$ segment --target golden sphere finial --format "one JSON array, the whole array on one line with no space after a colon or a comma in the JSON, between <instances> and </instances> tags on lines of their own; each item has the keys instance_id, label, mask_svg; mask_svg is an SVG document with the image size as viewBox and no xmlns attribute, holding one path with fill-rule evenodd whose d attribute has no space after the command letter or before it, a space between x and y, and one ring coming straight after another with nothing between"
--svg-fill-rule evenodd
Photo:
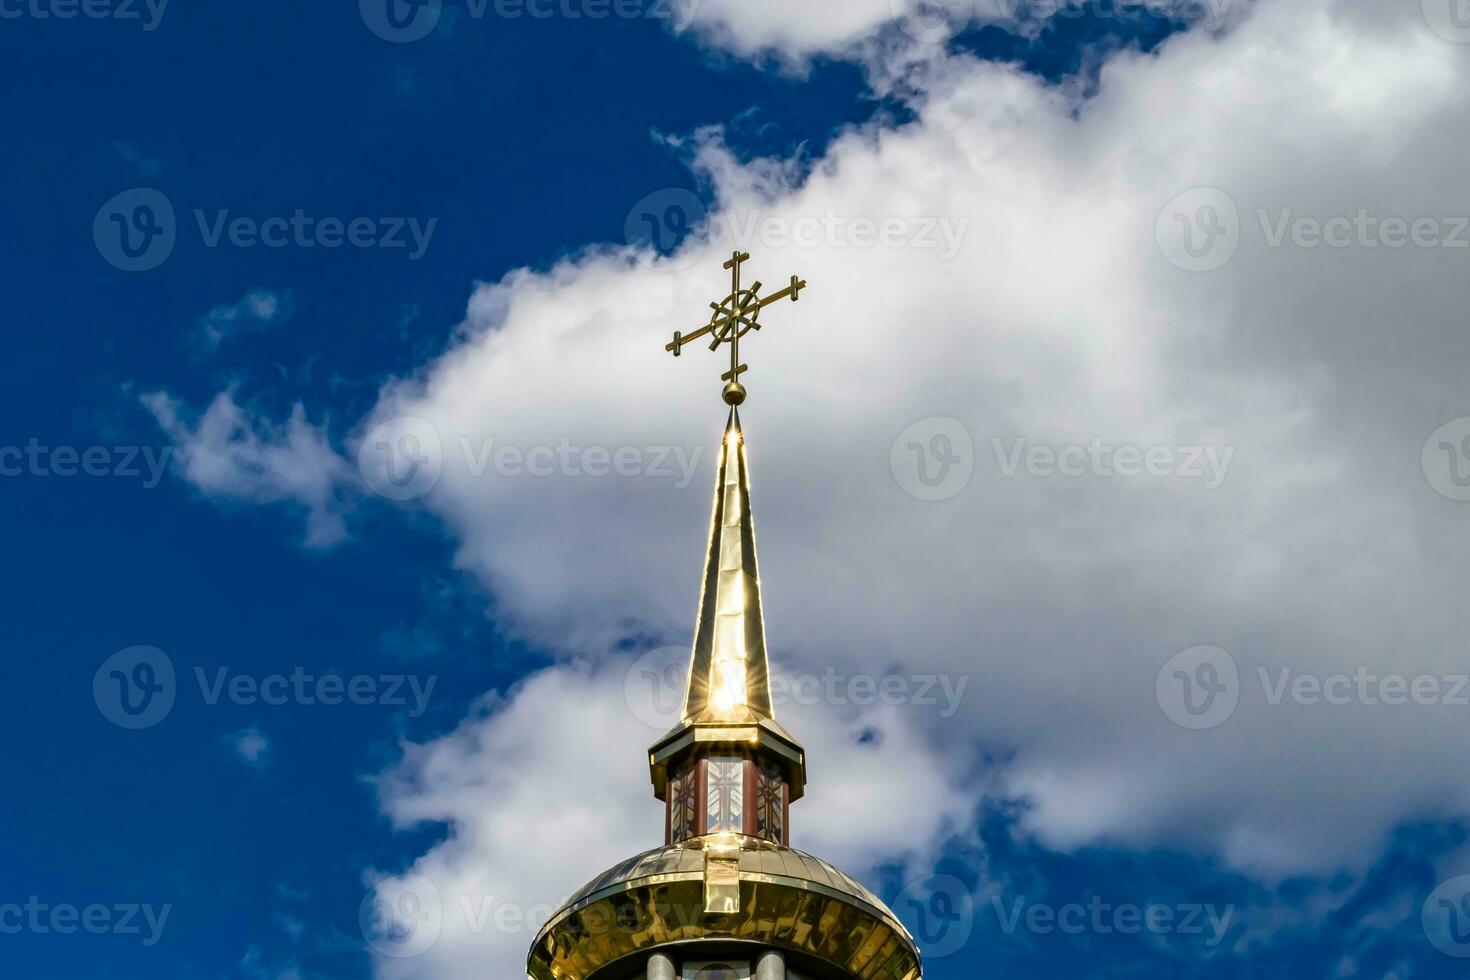
<instances>
[{"instance_id":1,"label":"golden sphere finial","mask_svg":"<svg viewBox=\"0 0 1470 980\"><path fill-rule=\"evenodd\" d=\"M737 381L732 381L727 384L723 390L723 398L726 403L732 406L739 406L746 400L747 392L744 386Z\"/></svg>"}]
</instances>

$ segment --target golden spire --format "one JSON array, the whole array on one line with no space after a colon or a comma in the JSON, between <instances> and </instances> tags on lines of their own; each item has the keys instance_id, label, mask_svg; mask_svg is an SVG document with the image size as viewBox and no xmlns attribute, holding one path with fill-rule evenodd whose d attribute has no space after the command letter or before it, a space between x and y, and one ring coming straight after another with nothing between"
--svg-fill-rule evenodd
<instances>
[{"instance_id":1,"label":"golden spire","mask_svg":"<svg viewBox=\"0 0 1470 980\"><path fill-rule=\"evenodd\" d=\"M552 915L534 939L527 960L527 980L610 980L614 977L746 976L782 980L800 975L867 980L922 980L922 965L913 939L877 896L831 865L791 848L789 809L805 792L806 767L803 747L773 718L744 442L737 410L744 397L738 351L739 336L755 327L758 309L805 286L793 276L791 288L764 301L756 298L760 283L741 291L738 265L749 257L737 252L730 262L734 289L707 327L688 338L676 333L670 351L705 333L732 347L724 395L731 408L722 446L685 709L680 723L650 747L648 758L655 797L664 804L664 845L634 856L593 879Z\"/></svg>"},{"instance_id":2,"label":"golden spire","mask_svg":"<svg viewBox=\"0 0 1470 980\"><path fill-rule=\"evenodd\" d=\"M687 335L677 331L665 349L679 357L684 344L709 336L711 351L726 343L730 349L730 370L722 375L724 400L732 406L722 446L710 538L702 584L688 689L683 716L685 722L743 722L772 717L769 681L744 446L737 408L747 397L739 378L749 367L740 362L740 337L758 328L761 309L789 296L795 302L807 284L794 274L787 288L761 299L759 280L746 289L741 286L741 265L751 257L737 250L723 267L731 272L731 293L721 302L711 302L711 322Z\"/></svg>"},{"instance_id":3,"label":"golden spire","mask_svg":"<svg viewBox=\"0 0 1470 980\"><path fill-rule=\"evenodd\" d=\"M739 337L758 327L759 310L788 296L794 301L807 284L794 275L789 286L765 298L759 298L760 282L741 288L741 264L751 256L737 251L723 266L732 273L732 292L722 301L709 304L714 312L709 323L687 336L677 331L666 349L678 356L684 344L709 336L712 351L727 343L730 347L730 371L725 374L724 400L732 406L721 449L708 548L704 565L685 704L680 723L649 750L650 772L658 799L665 800L671 776L670 767L688 766L689 758L715 751L743 753L766 762L782 773L790 802L801 798L805 785L805 756L800 744L774 720L744 440L737 408L747 395L738 379L749 367L739 362Z\"/></svg>"},{"instance_id":4,"label":"golden spire","mask_svg":"<svg viewBox=\"0 0 1470 980\"><path fill-rule=\"evenodd\" d=\"M683 717L686 723L715 722L746 722L773 717L753 524L743 436L737 409L732 407L722 446L708 548L695 629L691 667Z\"/></svg>"}]
</instances>

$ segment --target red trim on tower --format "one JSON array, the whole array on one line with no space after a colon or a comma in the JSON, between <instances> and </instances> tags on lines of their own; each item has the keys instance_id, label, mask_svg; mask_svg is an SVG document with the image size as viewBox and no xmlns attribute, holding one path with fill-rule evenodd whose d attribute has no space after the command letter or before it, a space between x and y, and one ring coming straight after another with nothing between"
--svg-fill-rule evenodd
<instances>
[{"instance_id":1,"label":"red trim on tower","mask_svg":"<svg viewBox=\"0 0 1470 980\"><path fill-rule=\"evenodd\" d=\"M788 783L783 779L781 784L782 794L782 804L783 812L781 842L783 846L790 846L790 817L789 813L791 789Z\"/></svg>"},{"instance_id":2,"label":"red trim on tower","mask_svg":"<svg viewBox=\"0 0 1470 980\"><path fill-rule=\"evenodd\" d=\"M708 833L708 766L706 758L700 758L694 767L695 791L695 836L700 836Z\"/></svg>"},{"instance_id":3,"label":"red trim on tower","mask_svg":"<svg viewBox=\"0 0 1470 980\"><path fill-rule=\"evenodd\" d=\"M742 807L743 833L749 836L759 836L759 805L757 763L748 758L743 761L743 798Z\"/></svg>"}]
</instances>

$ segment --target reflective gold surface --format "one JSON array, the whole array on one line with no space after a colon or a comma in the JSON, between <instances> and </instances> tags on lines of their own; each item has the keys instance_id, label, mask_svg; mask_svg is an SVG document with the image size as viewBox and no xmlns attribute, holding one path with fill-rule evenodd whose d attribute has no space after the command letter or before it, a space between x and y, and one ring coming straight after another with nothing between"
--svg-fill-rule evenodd
<instances>
[{"instance_id":1,"label":"reflective gold surface","mask_svg":"<svg viewBox=\"0 0 1470 980\"><path fill-rule=\"evenodd\" d=\"M739 912L740 884L740 837L735 834L721 834L706 838L704 881L704 911L708 913L729 914Z\"/></svg>"},{"instance_id":2,"label":"reflective gold surface","mask_svg":"<svg viewBox=\"0 0 1470 980\"><path fill-rule=\"evenodd\" d=\"M704 572L701 582L689 676L681 723L650 749L650 771L657 799L665 799L668 764L697 744L714 743L745 747L768 756L783 769L794 802L803 796L805 784L805 756L801 745L774 720L744 438L737 409L731 409L722 444Z\"/></svg>"},{"instance_id":3,"label":"reflective gold surface","mask_svg":"<svg viewBox=\"0 0 1470 980\"><path fill-rule=\"evenodd\" d=\"M724 437L705 569L697 615L691 669L683 714L684 722L745 722L772 717L772 711L753 524L743 438L737 409L731 410Z\"/></svg>"},{"instance_id":4,"label":"reflective gold surface","mask_svg":"<svg viewBox=\"0 0 1470 980\"><path fill-rule=\"evenodd\" d=\"M877 897L844 873L814 857L755 838L717 835L647 852L617 866L590 882L549 920L534 942L526 970L534 980L583 980L598 969L635 953L668 943L705 939L739 939L807 954L863 980L917 980L921 974L918 951L908 933ZM738 844L738 896L734 913L707 913L706 871L709 847L728 848L732 840ZM716 852L716 862L729 855Z\"/></svg>"}]
</instances>

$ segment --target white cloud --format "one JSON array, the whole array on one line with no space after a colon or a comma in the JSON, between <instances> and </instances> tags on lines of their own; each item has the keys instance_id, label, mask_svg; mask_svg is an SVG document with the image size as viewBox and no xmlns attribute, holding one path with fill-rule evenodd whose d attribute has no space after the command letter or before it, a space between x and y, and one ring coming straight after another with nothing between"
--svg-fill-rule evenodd
<instances>
[{"instance_id":1,"label":"white cloud","mask_svg":"<svg viewBox=\"0 0 1470 980\"><path fill-rule=\"evenodd\" d=\"M1117 4L1094 0L808 0L797 5L784 0L688 0L678 5L677 27L693 29L706 42L745 57L773 56L789 66L800 67L814 56L823 54L863 58L875 54L879 41L892 41L902 46L914 42L940 49L967 29L994 26L1032 36L1060 22L1086 17L1115 17L1138 25L1167 22L1196 25L1217 31L1241 20L1247 13L1253 0L1134 0Z\"/></svg>"},{"instance_id":2,"label":"white cloud","mask_svg":"<svg viewBox=\"0 0 1470 980\"><path fill-rule=\"evenodd\" d=\"M235 303L215 307L199 319L198 328L202 343L209 348L215 348L228 339L241 333L266 329L288 319L294 310L291 292L253 289Z\"/></svg>"},{"instance_id":3,"label":"white cloud","mask_svg":"<svg viewBox=\"0 0 1470 980\"><path fill-rule=\"evenodd\" d=\"M147 393L140 398L175 445L176 468L181 477L211 498L258 503L291 502L307 510L306 544L317 548L337 543L347 537L343 514L350 467L334 450L327 435L307 421L304 408L297 404L284 426L255 419L236 402L232 391L221 392L202 415L190 423L179 401L163 392Z\"/></svg>"},{"instance_id":4,"label":"white cloud","mask_svg":"<svg viewBox=\"0 0 1470 980\"><path fill-rule=\"evenodd\" d=\"M869 36L894 18L896 10L902 10L903 0L813 0L800 6L774 0L701 0L688 6L689 23L715 43L747 56L772 49L799 59L815 52L844 49Z\"/></svg>"},{"instance_id":5,"label":"white cloud","mask_svg":"<svg viewBox=\"0 0 1470 980\"><path fill-rule=\"evenodd\" d=\"M249 766L257 768L263 767L268 761L274 748L272 742L256 725L250 725L226 737L226 741L232 753L242 762Z\"/></svg>"},{"instance_id":6,"label":"white cloud","mask_svg":"<svg viewBox=\"0 0 1470 980\"><path fill-rule=\"evenodd\" d=\"M752 401L746 407L772 644L796 664L885 665L974 673L977 687L958 720L930 728L948 741L962 734L1010 756L1007 785L1030 801L1025 827L1058 847L1101 841L1198 847L1265 874L1358 865L1399 819L1467 806L1448 768L1467 746L1451 709L1311 708L1267 703L1255 669L1446 672L1459 663L1459 631L1444 614L1466 569L1453 507L1419 473L1421 444L1444 419L1467 413L1459 375L1461 250L1269 248L1260 215L1441 216L1463 211L1458 160L1469 139L1465 48L1444 42L1410 11L1391 23L1319 0L1269 4L1228 36L1176 36L1157 56L1120 55L1105 68L1100 93L1087 103L1005 67L957 57L930 66L915 125L839 138L800 187L778 161L741 165L710 143L699 156L721 195L713 242L699 261L646 264L624 251L596 251L541 274L519 272L476 293L462 343L383 399L377 418L406 413L431 420L446 445L443 476L426 500L462 541L458 561L492 587L507 622L541 641L598 649L631 623L687 627L708 499L708 466L687 492L659 479L477 477L458 444L709 447L718 436L717 357L697 347L675 362L662 351L663 327L692 329L721 285L717 263L755 214L752 273L776 284L797 271L812 283L799 305L772 307L746 348ZM991 439L1037 444L1234 448L1233 464L1219 490L1189 479L1004 477ZM1155 674L1174 652L1203 642L1229 648L1249 685L1234 718L1214 732L1173 726L1154 701ZM889 471L893 439L910 423L933 415L962 419L975 441L975 478L954 499L925 503L905 493ZM1187 274L1164 258L1155 230L1167 202L1194 187L1226 188L1242 215L1239 252L1213 274ZM854 227L947 218L969 221L959 255L944 263L935 248L855 246ZM803 220L819 223L817 248L779 238Z\"/></svg>"}]
</instances>

